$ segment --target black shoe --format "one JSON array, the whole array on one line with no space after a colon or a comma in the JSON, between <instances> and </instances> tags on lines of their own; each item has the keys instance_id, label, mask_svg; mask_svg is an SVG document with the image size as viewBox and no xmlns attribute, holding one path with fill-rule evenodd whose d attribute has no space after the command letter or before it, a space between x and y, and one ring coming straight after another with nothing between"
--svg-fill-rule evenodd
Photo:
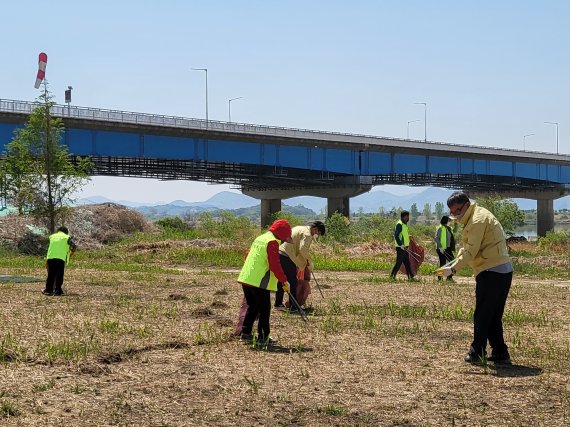
<instances>
[{"instance_id":1,"label":"black shoe","mask_svg":"<svg viewBox=\"0 0 570 427\"><path fill-rule=\"evenodd\" d=\"M281 303L282 304L278 304L274 305L274 309L280 311L287 309L285 305Z\"/></svg>"},{"instance_id":2,"label":"black shoe","mask_svg":"<svg viewBox=\"0 0 570 427\"><path fill-rule=\"evenodd\" d=\"M252 334L246 334L242 333L240 337L240 341L246 343L250 343L253 339L253 338Z\"/></svg>"},{"instance_id":3,"label":"black shoe","mask_svg":"<svg viewBox=\"0 0 570 427\"><path fill-rule=\"evenodd\" d=\"M53 294L53 292L48 291L44 289L43 291L42 289L42 294L48 296L52 296Z\"/></svg>"},{"instance_id":4,"label":"black shoe","mask_svg":"<svg viewBox=\"0 0 570 427\"><path fill-rule=\"evenodd\" d=\"M277 345L278 341L270 336L266 339L263 339L259 337L258 338L256 342L258 346L265 347L273 346Z\"/></svg>"},{"instance_id":5,"label":"black shoe","mask_svg":"<svg viewBox=\"0 0 570 427\"><path fill-rule=\"evenodd\" d=\"M469 353L464 356L464 361L475 365L482 365L486 364L487 360L488 360L486 356L487 355L478 355L473 353Z\"/></svg>"},{"instance_id":6,"label":"black shoe","mask_svg":"<svg viewBox=\"0 0 570 427\"><path fill-rule=\"evenodd\" d=\"M54 291L53 294L53 296L63 296L64 294L64 292L62 291Z\"/></svg>"},{"instance_id":7,"label":"black shoe","mask_svg":"<svg viewBox=\"0 0 570 427\"><path fill-rule=\"evenodd\" d=\"M493 354L487 358L488 361L493 362L496 364L510 364L512 363L508 352L504 352L506 353L494 354Z\"/></svg>"}]
</instances>

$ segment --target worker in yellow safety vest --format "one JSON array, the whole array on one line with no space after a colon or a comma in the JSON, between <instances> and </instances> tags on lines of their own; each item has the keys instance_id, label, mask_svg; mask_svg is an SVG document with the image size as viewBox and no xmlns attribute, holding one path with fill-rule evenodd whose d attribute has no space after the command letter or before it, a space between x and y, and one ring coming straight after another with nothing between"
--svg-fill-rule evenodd
<instances>
[{"instance_id":1,"label":"worker in yellow safety vest","mask_svg":"<svg viewBox=\"0 0 570 427\"><path fill-rule=\"evenodd\" d=\"M45 288L42 293L49 296L59 296L63 295L63 291L62 287L63 283L65 267L69 260L71 255L75 252L76 246L72 238L69 234L67 227L63 226L57 229L57 232L49 236L49 246L46 257L47 278Z\"/></svg>"},{"instance_id":2,"label":"worker in yellow safety vest","mask_svg":"<svg viewBox=\"0 0 570 427\"><path fill-rule=\"evenodd\" d=\"M457 223L456 223L453 231L449 225L450 219L448 215L443 215L440 221L440 224L437 228L435 233L436 249L439 259L439 266L441 267L448 263L454 259L455 243L454 231L457 231ZM448 275L447 281L452 281L452 275ZM442 280L442 276L438 276L438 280Z\"/></svg>"},{"instance_id":3,"label":"worker in yellow safety vest","mask_svg":"<svg viewBox=\"0 0 570 427\"><path fill-rule=\"evenodd\" d=\"M286 293L290 291L288 282L279 260L279 245L283 242L291 242L291 227L287 220L277 220L269 227L268 231L256 238L252 244L238 278L238 283L240 283L248 306L243 322L241 333L241 341L250 343L253 339L252 331L255 320L259 315L257 343L267 345L273 345L277 342L270 335L270 313L271 307L270 292L277 292L277 283L281 282Z\"/></svg>"},{"instance_id":4,"label":"worker in yellow safety vest","mask_svg":"<svg viewBox=\"0 0 570 427\"><path fill-rule=\"evenodd\" d=\"M396 261L389 277L394 280L396 279L396 275L403 262L407 273L408 279L413 280L414 278L410 264L408 249L410 242L409 233L407 224L410 217L409 211L401 211L401 219L396 224L394 232L394 241L396 252Z\"/></svg>"}]
</instances>

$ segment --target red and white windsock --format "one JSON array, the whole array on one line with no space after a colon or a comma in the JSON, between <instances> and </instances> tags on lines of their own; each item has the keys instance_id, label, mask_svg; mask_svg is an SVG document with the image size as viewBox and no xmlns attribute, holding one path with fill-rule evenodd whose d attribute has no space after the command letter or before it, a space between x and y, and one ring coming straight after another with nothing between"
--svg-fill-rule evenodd
<instances>
[{"instance_id":1,"label":"red and white windsock","mask_svg":"<svg viewBox=\"0 0 570 427\"><path fill-rule=\"evenodd\" d=\"M34 88L38 89L40 86L45 77L45 73L47 62L47 54L43 52L42 51L39 55L38 68L37 76Z\"/></svg>"}]
</instances>

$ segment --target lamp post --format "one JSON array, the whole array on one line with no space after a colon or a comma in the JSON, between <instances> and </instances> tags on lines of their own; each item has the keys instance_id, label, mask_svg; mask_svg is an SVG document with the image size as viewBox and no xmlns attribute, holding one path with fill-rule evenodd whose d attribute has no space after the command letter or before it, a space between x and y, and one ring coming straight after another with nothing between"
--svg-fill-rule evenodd
<instances>
[{"instance_id":1,"label":"lamp post","mask_svg":"<svg viewBox=\"0 0 570 427\"><path fill-rule=\"evenodd\" d=\"M407 124L407 139L409 139L409 132L410 124L412 123L422 121L418 119L416 120L408 121Z\"/></svg>"},{"instance_id":2,"label":"lamp post","mask_svg":"<svg viewBox=\"0 0 570 427\"><path fill-rule=\"evenodd\" d=\"M208 113L208 72L207 68L192 68L192 70L199 71L203 71L205 72L205 76L206 96L205 103L206 109L206 127L208 127L209 120Z\"/></svg>"},{"instance_id":3,"label":"lamp post","mask_svg":"<svg viewBox=\"0 0 570 427\"><path fill-rule=\"evenodd\" d=\"M425 102L416 102L413 104L419 105L423 105L424 107L424 141L427 142L427 103Z\"/></svg>"},{"instance_id":4,"label":"lamp post","mask_svg":"<svg viewBox=\"0 0 570 427\"><path fill-rule=\"evenodd\" d=\"M552 124L556 126L556 153L559 154L559 137L558 128L559 124L558 122L554 122L546 121L543 123L548 124Z\"/></svg>"},{"instance_id":5,"label":"lamp post","mask_svg":"<svg viewBox=\"0 0 570 427\"><path fill-rule=\"evenodd\" d=\"M530 136L534 136L536 134L527 134L523 136L523 151L527 150L525 148L525 142L526 138Z\"/></svg>"},{"instance_id":6,"label":"lamp post","mask_svg":"<svg viewBox=\"0 0 570 427\"><path fill-rule=\"evenodd\" d=\"M231 122L231 102L239 99L243 99L243 97L234 97L236 98L232 98L228 99L228 122L232 123Z\"/></svg>"},{"instance_id":7,"label":"lamp post","mask_svg":"<svg viewBox=\"0 0 570 427\"><path fill-rule=\"evenodd\" d=\"M68 107L68 116L70 116L70 108L72 89L73 89L72 86L68 86L68 88L69 89L65 90L65 102L67 103Z\"/></svg>"}]
</instances>

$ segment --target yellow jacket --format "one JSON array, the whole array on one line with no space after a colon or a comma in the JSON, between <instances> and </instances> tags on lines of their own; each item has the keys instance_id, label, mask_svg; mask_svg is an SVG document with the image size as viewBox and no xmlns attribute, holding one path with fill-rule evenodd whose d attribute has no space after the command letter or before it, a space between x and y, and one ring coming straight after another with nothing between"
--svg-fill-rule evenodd
<instances>
[{"instance_id":1,"label":"yellow jacket","mask_svg":"<svg viewBox=\"0 0 570 427\"><path fill-rule=\"evenodd\" d=\"M313 236L311 235L310 226L296 226L292 228L292 243L283 242L279 248L279 252L287 255L295 264L299 269L304 270L308 263L309 270L312 270L312 264L310 260L309 252L310 246L313 240Z\"/></svg>"},{"instance_id":2,"label":"yellow jacket","mask_svg":"<svg viewBox=\"0 0 570 427\"><path fill-rule=\"evenodd\" d=\"M463 226L462 237L462 242L463 248L459 251L456 263L450 267L458 270L468 265L473 269L475 276L485 270L510 262L510 258L507 249L505 235L502 226L491 212L475 203L471 203L464 216L460 221Z\"/></svg>"}]
</instances>

